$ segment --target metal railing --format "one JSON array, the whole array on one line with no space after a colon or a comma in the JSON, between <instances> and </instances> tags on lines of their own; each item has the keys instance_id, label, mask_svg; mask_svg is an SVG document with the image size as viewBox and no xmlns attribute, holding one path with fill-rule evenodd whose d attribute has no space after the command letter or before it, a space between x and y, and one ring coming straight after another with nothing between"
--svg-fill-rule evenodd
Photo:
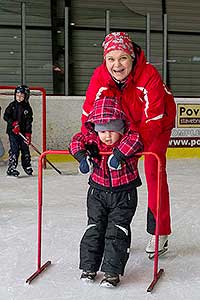
<instances>
[{"instance_id":1,"label":"metal railing","mask_svg":"<svg viewBox=\"0 0 200 300\"><path fill-rule=\"evenodd\" d=\"M25 282L30 284L30 283L49 266L51 265L51 261L49 260L41 266L41 254L42 232L42 213L43 191L43 161L47 155L51 154L64 155L70 155L69 151L65 150L49 150L42 153L39 158L38 165L38 223L37 258L37 269ZM157 201L156 227L155 238L155 251L154 262L153 279L147 289L147 292L151 292L156 284L158 280L164 271L164 269L160 269L158 272L158 256L159 234L160 211L161 199L160 195L161 193L161 173L162 175L161 168L162 168L161 161L159 157L156 153L150 152L143 152L135 154L139 156L144 155L144 156L151 155L155 157L157 161L157 195L156 193ZM100 153L106 155L111 153Z\"/></svg>"}]
</instances>

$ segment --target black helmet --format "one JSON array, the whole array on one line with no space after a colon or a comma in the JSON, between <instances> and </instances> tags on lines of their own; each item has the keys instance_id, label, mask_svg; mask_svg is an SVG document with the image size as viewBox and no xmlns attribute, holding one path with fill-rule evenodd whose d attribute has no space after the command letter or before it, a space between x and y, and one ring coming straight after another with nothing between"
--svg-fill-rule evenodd
<instances>
[{"instance_id":1,"label":"black helmet","mask_svg":"<svg viewBox=\"0 0 200 300\"><path fill-rule=\"evenodd\" d=\"M16 87L15 90L14 97L15 95L15 101L16 99L16 93L21 93L25 95L24 99L27 103L30 96L30 90L28 86L24 85L20 85Z\"/></svg>"}]
</instances>

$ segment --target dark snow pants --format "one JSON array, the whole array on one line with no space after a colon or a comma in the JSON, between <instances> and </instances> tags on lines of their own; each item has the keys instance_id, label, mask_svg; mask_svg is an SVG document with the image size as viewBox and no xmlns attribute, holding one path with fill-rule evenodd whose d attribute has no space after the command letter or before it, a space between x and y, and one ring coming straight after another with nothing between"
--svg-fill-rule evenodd
<instances>
[{"instance_id":1,"label":"dark snow pants","mask_svg":"<svg viewBox=\"0 0 200 300\"><path fill-rule=\"evenodd\" d=\"M87 202L88 225L80 243L80 269L86 271L88 270L97 272L100 267L102 272L119 274L123 275L125 266L127 262L129 255L131 239L131 234L130 225L136 209L137 203L137 190L135 188L130 191L108 192L90 187L88 191Z\"/></svg>"},{"instance_id":2,"label":"dark snow pants","mask_svg":"<svg viewBox=\"0 0 200 300\"><path fill-rule=\"evenodd\" d=\"M18 135L17 135L13 133L9 134L10 147L9 152L9 163L8 167L11 169L15 169L17 167L18 163L19 155L21 150L21 161L23 169L27 169L26 168L31 166L31 158L30 154L29 147L24 141L23 138Z\"/></svg>"}]
</instances>

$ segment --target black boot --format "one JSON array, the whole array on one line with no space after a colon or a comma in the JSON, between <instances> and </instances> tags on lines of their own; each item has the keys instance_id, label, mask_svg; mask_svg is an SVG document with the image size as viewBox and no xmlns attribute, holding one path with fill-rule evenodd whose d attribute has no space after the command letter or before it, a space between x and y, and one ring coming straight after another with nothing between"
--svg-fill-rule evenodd
<instances>
[{"instance_id":1,"label":"black boot","mask_svg":"<svg viewBox=\"0 0 200 300\"><path fill-rule=\"evenodd\" d=\"M31 166L24 168L25 173L30 176L32 175L33 171L33 170Z\"/></svg>"},{"instance_id":2,"label":"black boot","mask_svg":"<svg viewBox=\"0 0 200 300\"><path fill-rule=\"evenodd\" d=\"M105 273L103 278L101 282L100 283L101 286L106 287L116 287L120 281L119 276L118 274Z\"/></svg>"},{"instance_id":3,"label":"black boot","mask_svg":"<svg viewBox=\"0 0 200 300\"><path fill-rule=\"evenodd\" d=\"M33 170L31 166L31 158L29 154L27 153L24 155L23 153L22 158L22 166L24 170L27 175L31 176L33 172Z\"/></svg>"},{"instance_id":4,"label":"black boot","mask_svg":"<svg viewBox=\"0 0 200 300\"><path fill-rule=\"evenodd\" d=\"M17 172L17 170L12 168L8 168L7 173L8 176L18 177L20 174L18 170Z\"/></svg>"},{"instance_id":5,"label":"black boot","mask_svg":"<svg viewBox=\"0 0 200 300\"><path fill-rule=\"evenodd\" d=\"M96 272L88 271L83 271L80 278L82 280L90 282L94 281L96 276Z\"/></svg>"},{"instance_id":6,"label":"black boot","mask_svg":"<svg viewBox=\"0 0 200 300\"><path fill-rule=\"evenodd\" d=\"M12 154L11 149L9 152L9 159L8 166L7 175L9 176L18 177L20 173L18 173L20 172L16 170L17 166L17 163L18 161L15 154Z\"/></svg>"}]
</instances>

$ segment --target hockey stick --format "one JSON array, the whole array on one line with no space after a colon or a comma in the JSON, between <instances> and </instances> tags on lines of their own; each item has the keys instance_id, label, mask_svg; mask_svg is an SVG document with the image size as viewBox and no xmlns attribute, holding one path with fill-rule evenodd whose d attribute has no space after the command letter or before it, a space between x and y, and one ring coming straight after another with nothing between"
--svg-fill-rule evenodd
<instances>
[{"instance_id":1,"label":"hockey stick","mask_svg":"<svg viewBox=\"0 0 200 300\"><path fill-rule=\"evenodd\" d=\"M61 175L62 175L62 172L58 169L46 158L46 160L51 167L58 173ZM36 152L40 155L42 154L31 142L30 145L35 151ZM25 136L21 133L18 134L23 138L24 142L27 142L27 140Z\"/></svg>"}]
</instances>

